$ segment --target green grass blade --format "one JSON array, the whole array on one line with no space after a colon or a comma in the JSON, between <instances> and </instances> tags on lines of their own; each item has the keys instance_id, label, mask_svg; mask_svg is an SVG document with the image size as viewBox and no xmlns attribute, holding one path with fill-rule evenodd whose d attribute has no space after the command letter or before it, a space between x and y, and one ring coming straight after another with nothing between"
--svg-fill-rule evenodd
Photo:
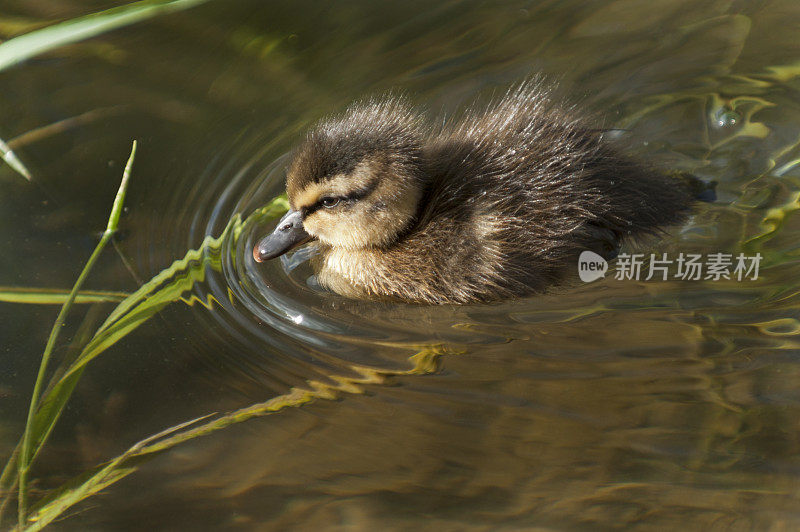
<instances>
[{"instance_id":1,"label":"green grass blade","mask_svg":"<svg viewBox=\"0 0 800 532\"><path fill-rule=\"evenodd\" d=\"M218 238L207 236L198 249L189 251L182 259L177 260L168 268L162 271L119 304L112 312L95 335L94 342L99 342L103 341L105 330L124 316L131 316L137 309L140 313L146 308L178 300L183 293L192 288L195 282L204 280L206 266L219 268L219 257L222 244L232 230L241 225L241 219L236 215Z\"/></svg>"},{"instance_id":2,"label":"green grass blade","mask_svg":"<svg viewBox=\"0 0 800 532\"><path fill-rule=\"evenodd\" d=\"M76 503L114 483L136 470L138 451L152 441L166 437L187 427L205 419L211 416L205 416L177 425L141 441L116 458L89 471L68 482L37 504L36 514L30 520L31 524L24 530L29 531L40 530Z\"/></svg>"},{"instance_id":3,"label":"green grass blade","mask_svg":"<svg viewBox=\"0 0 800 532\"><path fill-rule=\"evenodd\" d=\"M220 263L219 257L223 241L230 236L236 238L246 224L238 214L233 216L219 237L206 236L198 250L191 250L181 259L176 261L168 268L161 272L115 308L97 332L95 341L100 341L105 330L109 328L123 316L132 312L134 308L145 303L152 305L159 303L176 301L175 293L188 291L195 282L203 281L205 274L205 268L189 267L193 264L219 269ZM276 217L286 212L289 207L287 198L284 194L278 196L251 216L262 219Z\"/></svg>"},{"instance_id":4,"label":"green grass blade","mask_svg":"<svg viewBox=\"0 0 800 532\"><path fill-rule=\"evenodd\" d=\"M289 208L285 196L279 196L253 214L244 223L238 214L233 216L219 237L207 236L199 248L188 252L183 258L176 261L118 304L107 319L81 351L75 360L45 391L35 414L32 432L35 436L28 451L31 462L35 459L54 427L88 363L170 303L181 300L190 305L199 301L193 296L187 299L184 295L204 279L208 268L221 269L221 254L223 245L228 238L236 239L250 221L258 221L279 216ZM16 454L11 457L0 479L0 495L13 488L18 478L14 474ZM210 309L212 300L198 302Z\"/></svg>"},{"instance_id":5,"label":"green grass blade","mask_svg":"<svg viewBox=\"0 0 800 532\"><path fill-rule=\"evenodd\" d=\"M30 172L14 153L7 143L0 139L0 157L15 171L30 181L32 178Z\"/></svg>"},{"instance_id":6,"label":"green grass blade","mask_svg":"<svg viewBox=\"0 0 800 532\"><path fill-rule=\"evenodd\" d=\"M189 251L183 259L178 260L120 303L112 314L117 316L113 322L104 324L83 349L78 357L52 386L42 399L33 421L33 433L39 436L31 443L31 453L34 458L46 441L70 397L79 378L88 363L122 338L134 330L170 303L182 300L184 294L204 278L208 267L219 268L220 248L230 232L241 223L240 218L236 215L229 223L222 235L217 238L207 237L200 248Z\"/></svg>"},{"instance_id":7,"label":"green grass blade","mask_svg":"<svg viewBox=\"0 0 800 532\"><path fill-rule=\"evenodd\" d=\"M67 44L76 42L165 13L189 8L207 2L208 0L145 0L109 9L49 26L11 39L0 44L0 71L30 58Z\"/></svg>"},{"instance_id":8,"label":"green grass blade","mask_svg":"<svg viewBox=\"0 0 800 532\"><path fill-rule=\"evenodd\" d=\"M430 346L410 357L411 368L407 370L381 370L362 365L352 365L350 369L358 376L329 375L330 383L309 380L307 388L293 388L288 392L265 401L217 417L204 423L197 424L205 418L196 419L173 427L138 443L119 456L57 489L37 505L31 518L32 524L23 530L30 531L39 530L59 517L73 505L88 498L135 471L141 463L182 443L204 436L250 419L279 412L288 408L297 408L318 400L336 400L342 393L363 394L365 385L383 385L389 377L431 374L438 370L439 359L444 355L458 353L442 346Z\"/></svg>"},{"instance_id":9,"label":"green grass blade","mask_svg":"<svg viewBox=\"0 0 800 532\"><path fill-rule=\"evenodd\" d=\"M186 255L161 272L118 305L69 367L42 400L42 408L37 412L34 424L37 434L44 436L34 444L34 456L45 442L70 396L76 382L73 376L76 372L82 372L86 365L122 338L137 328L167 305L184 299L184 295L198 283L204 280L209 267L218 271L221 267L221 253L224 242L229 238L236 238L246 223L238 214L233 216L219 237L207 236L198 249L188 251ZM278 196L254 214L254 218L267 218L279 216L289 208L285 196ZM211 301L201 303L210 308Z\"/></svg>"},{"instance_id":10,"label":"green grass blade","mask_svg":"<svg viewBox=\"0 0 800 532\"><path fill-rule=\"evenodd\" d=\"M21 444L21 440L13 450L4 467L2 474L0 474L0 525L2 525L3 516L12 499L12 493L16 491L17 483L18 461L19 451Z\"/></svg>"},{"instance_id":11,"label":"green grass blade","mask_svg":"<svg viewBox=\"0 0 800 532\"><path fill-rule=\"evenodd\" d=\"M32 449L34 440L41 440L34 432L35 421L40 395L47 371L48 362L67 315L79 291L97 259L115 231L121 212L124 199L126 193L136 149L136 141L134 141L129 159L125 168L119 189L117 193L106 230L86 264L61 309L52 329L43 353L29 408L28 416L22 443L18 458L18 516L20 529L26 524L27 506L27 475L33 461Z\"/></svg>"},{"instance_id":12,"label":"green grass blade","mask_svg":"<svg viewBox=\"0 0 800 532\"><path fill-rule=\"evenodd\" d=\"M142 0L73 19L35 30L0 43L0 71L36 56L62 46L90 38L112 30L162 14L185 9L207 2L209 0ZM12 169L31 181L31 173L2 139L0 139L0 156Z\"/></svg>"},{"instance_id":13,"label":"green grass blade","mask_svg":"<svg viewBox=\"0 0 800 532\"><path fill-rule=\"evenodd\" d=\"M34 288L8 287L0 286L0 302L16 303L23 304L64 304L70 296L70 290L51 288ZM124 292L84 290L76 294L73 304L101 303L106 302L120 302L131 294Z\"/></svg>"}]
</instances>

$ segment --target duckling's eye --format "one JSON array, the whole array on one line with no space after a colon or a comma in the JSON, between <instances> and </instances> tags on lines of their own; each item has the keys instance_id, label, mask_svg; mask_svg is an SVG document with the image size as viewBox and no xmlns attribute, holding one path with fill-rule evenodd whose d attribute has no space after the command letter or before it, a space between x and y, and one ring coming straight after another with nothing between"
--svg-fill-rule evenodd
<instances>
[{"instance_id":1,"label":"duckling's eye","mask_svg":"<svg viewBox=\"0 0 800 532\"><path fill-rule=\"evenodd\" d=\"M332 208L336 206L340 201L340 198L326 197L320 200L321 205L325 207L326 208Z\"/></svg>"}]
</instances>

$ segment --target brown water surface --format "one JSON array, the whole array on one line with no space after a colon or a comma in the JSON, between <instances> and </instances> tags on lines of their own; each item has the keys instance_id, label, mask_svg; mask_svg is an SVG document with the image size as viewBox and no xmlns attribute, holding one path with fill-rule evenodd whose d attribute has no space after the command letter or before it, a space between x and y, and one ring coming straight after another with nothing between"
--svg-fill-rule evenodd
<instances>
[{"instance_id":1,"label":"brown water surface","mask_svg":"<svg viewBox=\"0 0 800 532\"><path fill-rule=\"evenodd\" d=\"M250 234L224 248L222 271L210 271L195 296L218 301L210 308L175 304L100 357L85 375L35 472L39 492L114 456L150 434L193 417L258 403L313 380L355 375L354 364L391 375L384 381L235 426L175 448L74 510L57 530L418 530L792 530L800 527L800 220L800 8L797 0L456 2L215 1L56 50L0 73L0 134L32 170L35 185L0 167L0 285L70 287L102 230L132 138L139 139L139 151L117 251L107 250L89 282L91 288L131 291L211 234L218 235L234 213L249 214L282 190L284 156L314 119L342 109L355 98L399 87L432 113L447 113L536 72L558 80L565 96L603 117L602 126L622 128L632 151L654 163L717 181L718 202L702 206L688 224L644 245L643 253L760 253L763 258L757 281L621 281L613 277L543 296L501 305L434 308L349 301L317 289L301 256L256 267L247 258ZM0 456L5 457L19 438L41 351L57 308L0 304ZM105 1L4 0L0 8L0 36L7 38L32 24L67 19L115 4ZM446 346L433 374L390 376L413 366L409 357L427 346ZM94 324L111 308L83 306L68 323L67 339L87 314ZM42 130L69 117L81 117L66 125Z\"/></svg>"}]
</instances>

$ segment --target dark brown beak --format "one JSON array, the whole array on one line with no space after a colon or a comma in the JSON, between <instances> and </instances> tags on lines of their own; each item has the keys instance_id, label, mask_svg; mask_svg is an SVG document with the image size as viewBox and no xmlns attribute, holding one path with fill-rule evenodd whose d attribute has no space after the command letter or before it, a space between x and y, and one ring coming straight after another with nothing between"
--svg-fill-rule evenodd
<instances>
[{"instance_id":1,"label":"dark brown beak","mask_svg":"<svg viewBox=\"0 0 800 532\"><path fill-rule=\"evenodd\" d=\"M253 257L256 262L263 262L280 256L294 248L307 242L313 238L304 230L302 222L302 214L298 211L289 210L279 221L275 230L269 235L265 237L257 243L253 250Z\"/></svg>"}]
</instances>

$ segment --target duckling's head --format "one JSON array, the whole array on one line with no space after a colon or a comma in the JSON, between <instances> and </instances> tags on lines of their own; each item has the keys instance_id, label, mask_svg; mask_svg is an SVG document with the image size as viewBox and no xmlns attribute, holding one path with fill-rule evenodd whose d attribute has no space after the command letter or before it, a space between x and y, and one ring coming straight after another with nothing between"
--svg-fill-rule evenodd
<instances>
[{"instance_id":1,"label":"duckling's head","mask_svg":"<svg viewBox=\"0 0 800 532\"><path fill-rule=\"evenodd\" d=\"M322 122L315 127L295 152L287 173L287 191L291 209L280 221L275 231L260 241L254 249L254 258L259 262L273 258L311 239L316 239L329 247L350 250L385 247L396 241L415 219L424 187L424 171L422 167L422 136L417 116L412 113L403 99L388 98L354 105L342 115Z\"/></svg>"}]
</instances>

